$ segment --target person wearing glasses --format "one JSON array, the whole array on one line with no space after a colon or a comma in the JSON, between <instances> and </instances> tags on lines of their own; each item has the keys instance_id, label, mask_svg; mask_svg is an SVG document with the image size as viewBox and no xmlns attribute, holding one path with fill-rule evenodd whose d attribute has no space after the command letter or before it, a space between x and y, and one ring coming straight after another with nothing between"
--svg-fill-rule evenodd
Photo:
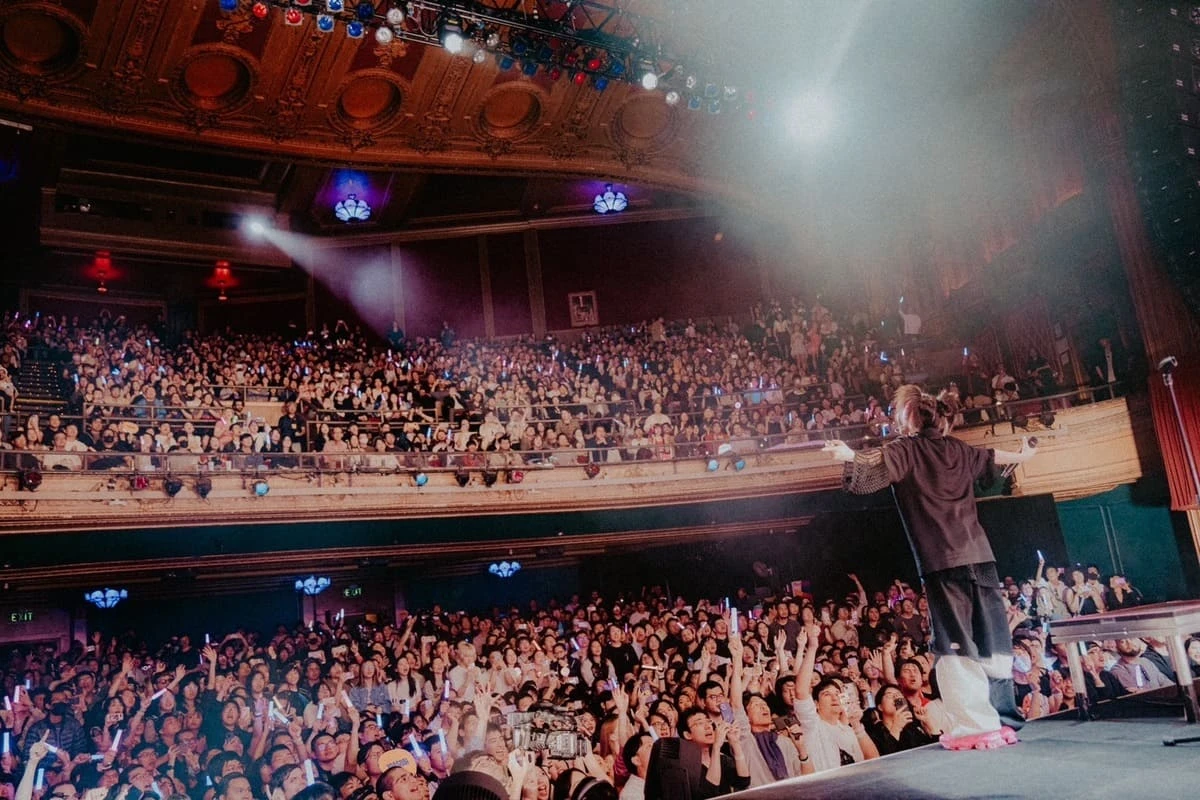
<instances>
[{"instance_id":1,"label":"person wearing glasses","mask_svg":"<svg viewBox=\"0 0 1200 800\"><path fill-rule=\"evenodd\" d=\"M680 713L677 725L679 738L661 738L652 746L646 777L645 800L681 800L685 797L700 800L747 789L750 785L750 770L747 756L739 736L730 736L732 726L719 718L715 723L702 707L693 706ZM732 755L726 755L722 750L727 743Z\"/></svg>"}]
</instances>

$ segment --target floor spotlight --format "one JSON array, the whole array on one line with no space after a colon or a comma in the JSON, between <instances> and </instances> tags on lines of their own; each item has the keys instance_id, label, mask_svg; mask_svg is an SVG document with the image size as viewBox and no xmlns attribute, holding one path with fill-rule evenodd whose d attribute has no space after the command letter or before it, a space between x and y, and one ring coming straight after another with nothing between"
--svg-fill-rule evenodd
<instances>
[{"instance_id":1,"label":"floor spotlight","mask_svg":"<svg viewBox=\"0 0 1200 800\"><path fill-rule=\"evenodd\" d=\"M515 470L508 474L508 483L518 484L524 481L525 474L522 470Z\"/></svg>"},{"instance_id":2,"label":"floor spotlight","mask_svg":"<svg viewBox=\"0 0 1200 800\"><path fill-rule=\"evenodd\" d=\"M425 486L428 482L428 475L423 472L418 472L414 477L414 482L417 487L421 487Z\"/></svg>"},{"instance_id":3,"label":"floor spotlight","mask_svg":"<svg viewBox=\"0 0 1200 800\"><path fill-rule=\"evenodd\" d=\"M179 478L172 476L168 476L164 482L164 489L169 497L174 497L180 492L183 487L183 483Z\"/></svg>"},{"instance_id":4,"label":"floor spotlight","mask_svg":"<svg viewBox=\"0 0 1200 800\"><path fill-rule=\"evenodd\" d=\"M212 490L213 486L211 478L207 476L202 476L195 482L195 490L197 495L202 499L206 499Z\"/></svg>"},{"instance_id":5,"label":"floor spotlight","mask_svg":"<svg viewBox=\"0 0 1200 800\"><path fill-rule=\"evenodd\" d=\"M589 479L593 479L599 475L600 471L600 467L594 463L590 463L586 465L584 470L586 475Z\"/></svg>"},{"instance_id":6,"label":"floor spotlight","mask_svg":"<svg viewBox=\"0 0 1200 800\"><path fill-rule=\"evenodd\" d=\"M254 482L252 487L254 495L257 497L264 497L268 495L270 490L269 484L266 480L260 479Z\"/></svg>"},{"instance_id":7,"label":"floor spotlight","mask_svg":"<svg viewBox=\"0 0 1200 800\"><path fill-rule=\"evenodd\" d=\"M468 471L460 468L455 473L455 480L460 487L466 487L470 481L470 475Z\"/></svg>"},{"instance_id":8,"label":"floor spotlight","mask_svg":"<svg viewBox=\"0 0 1200 800\"><path fill-rule=\"evenodd\" d=\"M485 486L490 487L494 485L497 482L499 475L498 471L494 469L488 469L483 472L483 479Z\"/></svg>"},{"instance_id":9,"label":"floor spotlight","mask_svg":"<svg viewBox=\"0 0 1200 800\"><path fill-rule=\"evenodd\" d=\"M1052 410L1045 410L1039 415L1039 420L1043 426L1048 428L1052 427L1056 419L1056 417Z\"/></svg>"}]
</instances>

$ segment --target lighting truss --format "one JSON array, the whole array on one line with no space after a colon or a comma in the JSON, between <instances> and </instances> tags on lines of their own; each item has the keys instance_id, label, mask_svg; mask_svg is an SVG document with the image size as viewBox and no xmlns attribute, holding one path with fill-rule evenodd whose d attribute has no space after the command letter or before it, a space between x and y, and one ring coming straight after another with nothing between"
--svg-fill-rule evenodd
<instances>
[{"instance_id":1,"label":"lighting truss","mask_svg":"<svg viewBox=\"0 0 1200 800\"><path fill-rule=\"evenodd\" d=\"M271 9L278 10L288 24L302 24L304 14L318 18L317 29L328 34L339 28L352 38L372 38L384 47L397 40L433 47L445 47L445 28L461 29L462 49L455 38L454 53L483 63L491 53L504 68L519 67L531 76L542 69L554 79L566 74L582 85L588 78L598 91L613 81L622 81L652 91L673 92L671 106L677 103L681 93L691 97L693 87L721 85L730 101L738 90L715 75L712 61L673 52L663 36L664 21L629 11L627 0L523 0L504 7L468 1L435 0L218 0L222 11L228 14L253 9L253 18L270 19ZM750 104L739 96L737 108ZM391 33L374 36L381 28Z\"/></svg>"}]
</instances>

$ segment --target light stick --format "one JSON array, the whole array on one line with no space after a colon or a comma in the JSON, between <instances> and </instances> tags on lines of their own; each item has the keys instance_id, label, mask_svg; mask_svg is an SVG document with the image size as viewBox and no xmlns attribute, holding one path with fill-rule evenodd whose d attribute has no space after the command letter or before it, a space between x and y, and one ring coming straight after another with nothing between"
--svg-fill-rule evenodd
<instances>
[{"instance_id":1,"label":"light stick","mask_svg":"<svg viewBox=\"0 0 1200 800\"><path fill-rule=\"evenodd\" d=\"M119 747L123 732L123 729L118 729L114 737L109 749L110 752L117 752Z\"/></svg>"}]
</instances>

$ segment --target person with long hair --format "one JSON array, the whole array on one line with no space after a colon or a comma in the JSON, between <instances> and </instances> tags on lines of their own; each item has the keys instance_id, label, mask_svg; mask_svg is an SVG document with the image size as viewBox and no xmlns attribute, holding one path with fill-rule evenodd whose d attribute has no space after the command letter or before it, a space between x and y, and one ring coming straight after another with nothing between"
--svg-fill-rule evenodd
<instances>
[{"instance_id":1,"label":"person with long hair","mask_svg":"<svg viewBox=\"0 0 1200 800\"><path fill-rule=\"evenodd\" d=\"M1026 441L1018 453L974 447L948 435L950 426L946 406L914 385L902 385L893 395L894 420L899 436L879 446L856 451L842 441L831 441L825 448L838 461L846 463L844 487L854 494L869 494L890 487L921 574L929 602L933 637L930 648L938 657L936 674L950 724L940 740L947 749L992 749L1017 742L1014 728L1021 726L1012 685L1012 647L1004 601L992 548L978 519L973 487L976 480L992 481L995 465L1020 465L1036 452Z\"/></svg>"}]
</instances>

